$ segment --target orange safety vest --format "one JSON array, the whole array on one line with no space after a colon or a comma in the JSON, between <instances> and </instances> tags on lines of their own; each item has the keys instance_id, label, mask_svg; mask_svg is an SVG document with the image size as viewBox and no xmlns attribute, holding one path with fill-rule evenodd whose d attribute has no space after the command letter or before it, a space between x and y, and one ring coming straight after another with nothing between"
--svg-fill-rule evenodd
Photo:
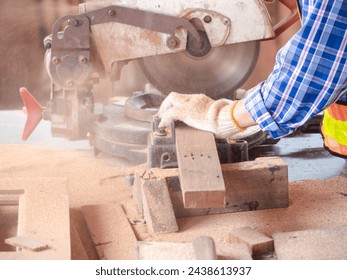
<instances>
[{"instance_id":1,"label":"orange safety vest","mask_svg":"<svg viewBox=\"0 0 347 280\"><path fill-rule=\"evenodd\" d=\"M347 159L347 104L337 102L331 105L326 109L324 110L324 114L322 123L321 128L321 132L323 137L325 149L329 151L333 155Z\"/></svg>"}]
</instances>

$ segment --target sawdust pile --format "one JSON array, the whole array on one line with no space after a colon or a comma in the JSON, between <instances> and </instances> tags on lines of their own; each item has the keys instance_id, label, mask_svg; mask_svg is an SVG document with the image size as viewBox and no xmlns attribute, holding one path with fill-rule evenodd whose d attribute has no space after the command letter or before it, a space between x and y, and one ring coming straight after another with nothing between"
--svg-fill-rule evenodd
<instances>
[{"instance_id":1,"label":"sawdust pile","mask_svg":"<svg viewBox=\"0 0 347 280\"><path fill-rule=\"evenodd\" d=\"M343 226L347 225L347 178L339 177L334 177L329 180L316 181L312 180L291 183L289 188L290 206L285 209L275 209L196 217L178 219L179 233L152 235L146 231L146 227L140 223L133 223L132 227L137 239L148 240L182 242L189 242L194 238L200 235L207 235L212 237L218 242L226 242L227 234L230 229L246 226L250 226L267 235L278 232ZM114 204L122 204L130 221L142 220L137 213L132 196L132 189L125 184L125 177L132 165L127 160L113 158L103 155L95 156L92 150L73 150L45 148L12 144L14 145L0 145L1 160L0 165L0 176L5 177L63 177L68 179L68 189L70 208L75 209L85 205Z\"/></svg>"}]
</instances>

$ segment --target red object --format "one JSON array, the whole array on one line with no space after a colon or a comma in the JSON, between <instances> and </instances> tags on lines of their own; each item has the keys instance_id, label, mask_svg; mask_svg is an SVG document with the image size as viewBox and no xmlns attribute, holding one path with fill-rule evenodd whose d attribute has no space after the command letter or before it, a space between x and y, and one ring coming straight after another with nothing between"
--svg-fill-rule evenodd
<instances>
[{"instance_id":1,"label":"red object","mask_svg":"<svg viewBox=\"0 0 347 280\"><path fill-rule=\"evenodd\" d=\"M30 93L26 88L22 87L21 89L20 87L20 94L22 98L25 108L27 114L27 118L25 126L22 135L22 140L27 140L31 134L40 122L42 118L42 114L43 110L39 103L37 101Z\"/></svg>"}]
</instances>

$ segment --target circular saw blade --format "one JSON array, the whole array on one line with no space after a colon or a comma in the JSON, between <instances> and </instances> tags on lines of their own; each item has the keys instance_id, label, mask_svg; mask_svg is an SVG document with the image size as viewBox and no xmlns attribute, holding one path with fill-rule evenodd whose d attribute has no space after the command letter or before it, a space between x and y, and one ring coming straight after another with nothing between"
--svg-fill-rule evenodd
<instances>
[{"instance_id":1,"label":"circular saw blade","mask_svg":"<svg viewBox=\"0 0 347 280\"><path fill-rule=\"evenodd\" d=\"M254 67L258 57L259 49L259 41L250 41L250 42L228 45L212 48L207 55L200 57L196 57L186 52L175 53L141 58L139 62L143 72L148 80L152 84L166 95L173 91L183 93L203 93L215 99L224 98L230 98L234 91L240 87L250 75Z\"/></svg>"}]
</instances>

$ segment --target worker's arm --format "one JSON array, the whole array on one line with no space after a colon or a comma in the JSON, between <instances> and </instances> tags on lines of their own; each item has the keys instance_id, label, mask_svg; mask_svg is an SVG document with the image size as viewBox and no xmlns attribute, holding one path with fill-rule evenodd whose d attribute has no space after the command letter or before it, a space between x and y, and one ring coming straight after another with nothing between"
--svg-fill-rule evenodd
<instances>
[{"instance_id":1,"label":"worker's arm","mask_svg":"<svg viewBox=\"0 0 347 280\"><path fill-rule=\"evenodd\" d=\"M317 0L309 6L301 4L302 18L302 26L298 31L277 54L275 67L268 79L247 92L244 103L247 110L255 121L271 136L275 138L289 134L334 102L347 91L347 2L342 0L330 1ZM242 122L236 111L235 118Z\"/></svg>"},{"instance_id":2,"label":"worker's arm","mask_svg":"<svg viewBox=\"0 0 347 280\"><path fill-rule=\"evenodd\" d=\"M212 110L216 121L212 122L208 119L210 106L214 103L210 100L203 106L191 101L196 98L186 98L184 102L176 102L180 99L176 94L168 98L170 106L165 106L161 108L159 116L164 119L162 125L167 125L169 120L180 120L196 128L214 132L218 132L220 123L223 123L223 131L228 131L222 135L231 136L246 127L257 124L273 138L284 136L292 132L334 102L347 91L347 2L342 0L330 1L317 0L311 7L301 6L303 25L300 29L277 54L275 67L268 79L248 91L244 100L237 103L235 108L230 106L218 111ZM228 114L219 114L219 112L226 112L232 108L232 112ZM229 122L230 130L224 128ZM196 110L204 112L196 115ZM229 114L229 119L224 119Z\"/></svg>"}]
</instances>

